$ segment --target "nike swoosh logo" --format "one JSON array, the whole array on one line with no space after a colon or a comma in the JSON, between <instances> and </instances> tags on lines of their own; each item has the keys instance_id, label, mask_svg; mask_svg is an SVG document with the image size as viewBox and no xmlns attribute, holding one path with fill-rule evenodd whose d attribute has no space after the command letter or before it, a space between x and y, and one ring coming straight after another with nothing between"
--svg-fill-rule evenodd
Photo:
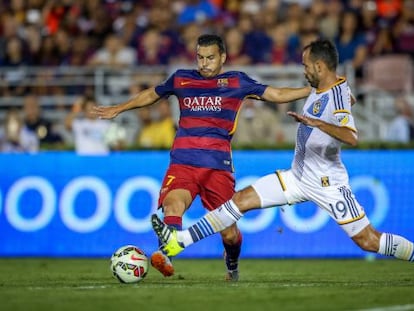
<instances>
[{"instance_id":1,"label":"nike swoosh logo","mask_svg":"<svg viewBox=\"0 0 414 311\"><path fill-rule=\"evenodd\" d=\"M145 261L145 259L140 257L135 257L135 255L131 255L131 259L134 260L138 260Z\"/></svg>"},{"instance_id":2,"label":"nike swoosh logo","mask_svg":"<svg viewBox=\"0 0 414 311\"><path fill-rule=\"evenodd\" d=\"M187 85L192 83L189 81L183 81L179 84L182 86Z\"/></svg>"}]
</instances>

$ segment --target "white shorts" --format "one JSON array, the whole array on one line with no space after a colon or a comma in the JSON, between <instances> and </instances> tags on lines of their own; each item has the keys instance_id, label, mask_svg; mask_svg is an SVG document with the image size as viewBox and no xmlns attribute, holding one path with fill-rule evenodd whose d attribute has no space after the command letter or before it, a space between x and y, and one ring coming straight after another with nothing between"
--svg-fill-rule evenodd
<instances>
[{"instance_id":1,"label":"white shorts","mask_svg":"<svg viewBox=\"0 0 414 311\"><path fill-rule=\"evenodd\" d=\"M291 205L302 202L311 201L315 203L321 208L327 211L330 216L335 220L347 234L351 237L357 234L368 225L370 224L369 220L366 216L364 210L358 202L348 185L333 186L323 187L319 185L315 186L311 186L300 181L294 176L291 170L286 170L267 175L256 181L252 186L260 198L262 207L278 206L287 204Z\"/></svg>"}]
</instances>

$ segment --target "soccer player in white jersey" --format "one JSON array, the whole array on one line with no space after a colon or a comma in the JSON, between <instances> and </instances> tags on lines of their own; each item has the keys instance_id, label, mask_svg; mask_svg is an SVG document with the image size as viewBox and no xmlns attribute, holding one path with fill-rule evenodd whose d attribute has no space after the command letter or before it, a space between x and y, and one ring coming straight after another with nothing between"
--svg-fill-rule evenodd
<instances>
[{"instance_id":1,"label":"soccer player in white jersey","mask_svg":"<svg viewBox=\"0 0 414 311\"><path fill-rule=\"evenodd\" d=\"M338 53L334 45L328 40L318 40L305 47L303 51L304 74L313 89L306 101L302 113L288 112L299 123L294 158L290 169L277 171L259 179L252 185L235 193L232 199L210 212L186 230L178 231L167 226L154 214L151 219L154 231L164 243L163 248L168 255L174 256L178 254L186 247L235 223L249 210L312 201L327 212L355 243L363 250L389 256L408 261L414 261L414 248L412 242L396 234L379 232L371 224L363 209L354 196L349 185L348 174L340 158L341 144L343 143L353 146L357 144L357 132L351 112L351 93L346 79L337 76Z\"/></svg>"}]
</instances>

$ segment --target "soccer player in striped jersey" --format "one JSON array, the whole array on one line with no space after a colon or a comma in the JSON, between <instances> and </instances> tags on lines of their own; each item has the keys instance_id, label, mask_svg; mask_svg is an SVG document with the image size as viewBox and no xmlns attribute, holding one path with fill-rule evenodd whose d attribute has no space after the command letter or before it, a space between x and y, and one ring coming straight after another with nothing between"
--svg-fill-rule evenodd
<instances>
[{"instance_id":1,"label":"soccer player in striped jersey","mask_svg":"<svg viewBox=\"0 0 414 311\"><path fill-rule=\"evenodd\" d=\"M182 217L198 194L206 210L212 210L233 197L235 185L230 141L236 128L236 121L243 99L249 97L260 98L270 102L283 103L303 98L309 95L311 88L307 86L302 88L278 88L258 83L243 72L235 71L225 72L223 68L226 58L225 45L219 36L207 34L199 37L197 44L197 70L178 70L158 86L141 91L128 101L119 105L94 107L93 112L98 116L106 119L113 118L124 111L153 104L161 98L175 95L178 99L180 110L180 118L176 135L170 154L170 164L165 175L160 192L159 205L163 210L165 223L177 229L182 228ZM238 277L238 261L241 249L242 237L236 223L221 231L227 270L226 279L236 281ZM174 268L169 258L161 251L155 251L151 257L151 264L165 276L174 275Z\"/></svg>"},{"instance_id":2,"label":"soccer player in striped jersey","mask_svg":"<svg viewBox=\"0 0 414 311\"><path fill-rule=\"evenodd\" d=\"M351 112L352 98L346 79L337 76L338 53L335 47L329 40L314 41L304 48L303 55L304 74L313 89L307 99L301 114L289 112L291 116L299 122L296 141L295 153L291 168L286 170L280 170L259 179L250 186L236 193L233 198L207 214L196 223L186 230L178 231L167 226L155 215L151 216L154 230L164 244L163 249L169 256L175 256L188 246L237 222L248 210L312 201L327 212L356 244L363 250L389 256L408 261L414 261L414 243L396 234L379 232L371 224L363 209L356 199L349 185L348 174L340 158L341 144L343 143L353 146L357 145L357 132Z\"/></svg>"}]
</instances>

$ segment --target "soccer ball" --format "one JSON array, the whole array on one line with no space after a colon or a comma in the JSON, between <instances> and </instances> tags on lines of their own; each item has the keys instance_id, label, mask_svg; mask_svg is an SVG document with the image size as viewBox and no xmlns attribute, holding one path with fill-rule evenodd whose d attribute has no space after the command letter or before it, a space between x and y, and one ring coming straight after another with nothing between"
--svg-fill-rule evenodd
<instances>
[{"instance_id":1,"label":"soccer ball","mask_svg":"<svg viewBox=\"0 0 414 311\"><path fill-rule=\"evenodd\" d=\"M142 250L137 247L133 245L127 245L121 247L113 253L111 259L111 263L110 268L112 272L114 277L118 279L122 283L137 283L144 279L148 271L148 258Z\"/></svg>"}]
</instances>

